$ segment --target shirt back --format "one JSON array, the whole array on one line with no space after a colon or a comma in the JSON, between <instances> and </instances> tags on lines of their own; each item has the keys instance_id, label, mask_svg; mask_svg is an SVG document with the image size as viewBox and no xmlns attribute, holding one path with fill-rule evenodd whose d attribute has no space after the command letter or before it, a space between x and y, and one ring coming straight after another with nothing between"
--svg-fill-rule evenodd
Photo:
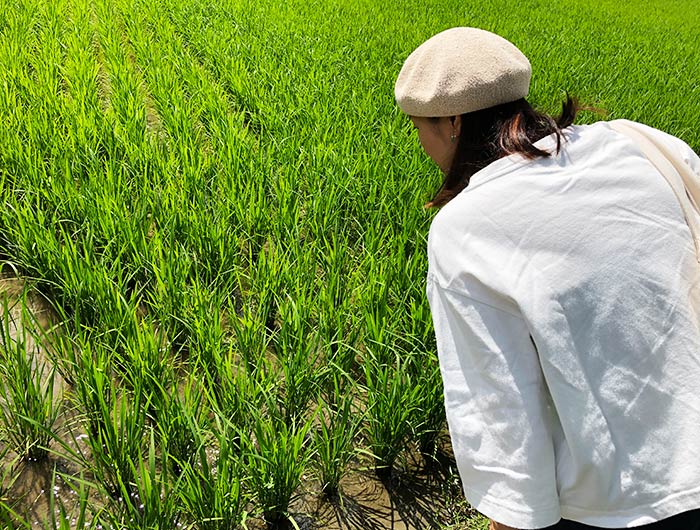
<instances>
[{"instance_id":1,"label":"shirt back","mask_svg":"<svg viewBox=\"0 0 700 530\"><path fill-rule=\"evenodd\" d=\"M700 378L700 272L690 234L677 200L668 184L632 141L602 123L568 128L562 150L550 158L531 161L515 155L498 160L473 176L469 186L438 213L430 230L428 288L444 382L446 409L455 453L468 500L481 512L500 522L520 528L536 528L555 524L560 517L602 527L625 527L649 523L700 506L700 394L695 390ZM700 179L700 162L687 144L656 130L652 133L678 151ZM553 152L556 143L551 136L536 143Z\"/></svg>"}]
</instances>

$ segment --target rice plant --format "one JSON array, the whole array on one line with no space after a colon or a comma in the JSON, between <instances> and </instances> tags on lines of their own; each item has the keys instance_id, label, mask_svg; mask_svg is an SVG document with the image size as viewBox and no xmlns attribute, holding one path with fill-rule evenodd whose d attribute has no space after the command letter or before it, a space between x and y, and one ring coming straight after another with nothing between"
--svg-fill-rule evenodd
<instances>
[{"instance_id":1,"label":"rice plant","mask_svg":"<svg viewBox=\"0 0 700 530\"><path fill-rule=\"evenodd\" d=\"M2 426L3 435L14 451L29 462L45 460L49 454L49 445L53 437L52 429L61 411L61 402L62 396L56 386L57 375L55 369L40 350L39 333L32 333L30 329L39 325L31 315L24 297L20 301L20 315L13 315L13 309L9 304L7 298L3 298L0 332L0 422Z\"/></svg>"},{"instance_id":2,"label":"rice plant","mask_svg":"<svg viewBox=\"0 0 700 530\"><path fill-rule=\"evenodd\" d=\"M355 445L355 439L361 428L363 417L356 409L351 398L352 392L342 393L340 389L344 387L340 380L343 376L335 374L332 378L334 391L329 401L324 401L318 413L318 425L313 432L313 437L315 452L313 464L317 471L321 486L322 493L327 497L334 497L338 495L340 481L347 472L350 464L356 456Z\"/></svg>"},{"instance_id":3,"label":"rice plant","mask_svg":"<svg viewBox=\"0 0 700 530\"><path fill-rule=\"evenodd\" d=\"M236 311L234 306L228 311L231 315L230 326L233 332L232 347L244 368L251 374L264 362L266 353L271 341L271 337L267 332L266 325L268 318L267 313L258 314L249 305L242 308L239 315Z\"/></svg>"},{"instance_id":4,"label":"rice plant","mask_svg":"<svg viewBox=\"0 0 700 530\"><path fill-rule=\"evenodd\" d=\"M136 465L140 463L143 450L145 429L150 396L145 393L139 385L131 392L119 392L112 385L108 405L107 400L101 399L101 420L98 424L97 432L90 433L88 439L94 473L101 483L105 485L109 494L116 499L133 504L137 502L135 498L134 480L136 475Z\"/></svg>"},{"instance_id":5,"label":"rice plant","mask_svg":"<svg viewBox=\"0 0 700 530\"><path fill-rule=\"evenodd\" d=\"M199 530L237 530L245 523L247 515L246 509L247 497L245 490L246 476L247 471L243 464L238 446L234 441L237 437L236 428L226 420L219 423L210 439L201 431L197 446L193 452L192 457L182 463L182 472L178 485L178 496L189 518Z\"/></svg>"},{"instance_id":6,"label":"rice plant","mask_svg":"<svg viewBox=\"0 0 700 530\"><path fill-rule=\"evenodd\" d=\"M383 478L390 476L393 467L399 455L406 447L413 431L412 420L420 399L421 388L416 385L408 369L409 363L396 353L395 364L385 364L370 353L363 362L366 383L366 394L365 431L370 452L373 456L375 469L378 475Z\"/></svg>"},{"instance_id":7,"label":"rice plant","mask_svg":"<svg viewBox=\"0 0 700 530\"><path fill-rule=\"evenodd\" d=\"M307 412L308 403L318 395L321 381L328 370L327 366L320 364L319 342L309 324L309 316L304 314L304 308L310 305L302 295L297 301L290 297L281 301L279 310L281 322L280 328L274 338L273 344L281 367L280 371L283 381L283 389L278 395L280 412L285 423L294 425L302 423Z\"/></svg>"},{"instance_id":8,"label":"rice plant","mask_svg":"<svg viewBox=\"0 0 700 530\"><path fill-rule=\"evenodd\" d=\"M127 530L179 528L180 512L176 495L168 474L170 467L167 461L169 457L167 451L158 453L156 449L154 430L147 429L147 449L145 457L140 456L125 455L131 468L131 484L122 484L121 493L129 497L111 499L106 509L100 515L101 524L111 528Z\"/></svg>"},{"instance_id":9,"label":"rice plant","mask_svg":"<svg viewBox=\"0 0 700 530\"><path fill-rule=\"evenodd\" d=\"M175 378L175 357L170 349L170 345L167 335L152 320L133 316L123 325L118 334L113 334L114 339L109 339L108 347L113 351L111 362L120 383L126 387L132 387L136 384L144 385L144 391L155 394L159 386L164 387L173 386Z\"/></svg>"},{"instance_id":10,"label":"rice plant","mask_svg":"<svg viewBox=\"0 0 700 530\"><path fill-rule=\"evenodd\" d=\"M201 437L204 421L204 411L207 401L201 385L196 379L189 379L182 389L172 388L168 385L162 385L158 382L154 383L157 387L153 397L154 418L159 436L161 450L168 455L168 459L173 475L178 476L182 473L182 465L188 463L197 456L198 448L202 442Z\"/></svg>"},{"instance_id":11,"label":"rice plant","mask_svg":"<svg viewBox=\"0 0 700 530\"><path fill-rule=\"evenodd\" d=\"M111 365L114 353L103 345L93 349L86 343L81 345L79 372L81 376L76 385L75 398L84 413L81 419L86 431L86 439L89 450L89 455L73 455L83 461L84 466L91 469L95 479L113 499L119 499L123 502L135 502L133 498L134 491L135 467L140 462L144 447L144 437L147 421L147 415L152 395L147 393L140 381L134 381L132 389L120 389L114 380Z\"/></svg>"},{"instance_id":12,"label":"rice plant","mask_svg":"<svg viewBox=\"0 0 700 530\"><path fill-rule=\"evenodd\" d=\"M274 372L263 352L260 353L256 362L251 364L243 361L234 345L230 344L228 349L215 355L209 365L195 366L195 371L201 373L206 392L207 403L219 418L239 427L243 431L251 422L254 414L259 414L268 404L270 395L279 384L274 376ZM234 442L239 440L239 433L234 431L232 434Z\"/></svg>"},{"instance_id":13,"label":"rice plant","mask_svg":"<svg viewBox=\"0 0 700 530\"><path fill-rule=\"evenodd\" d=\"M413 421L415 434L419 450L424 457L429 458L434 457L445 422L444 396L441 375L436 356L426 353L415 355L423 360L418 367L419 371L416 380L416 385L419 389Z\"/></svg>"},{"instance_id":14,"label":"rice plant","mask_svg":"<svg viewBox=\"0 0 700 530\"><path fill-rule=\"evenodd\" d=\"M250 435L242 435L244 464L249 480L249 485L254 498L266 521L273 526L281 523L290 517L289 507L296 494L313 454L313 449L307 436L313 424L313 417L305 422L295 423L288 423L278 416L267 416L261 412L253 415Z\"/></svg>"}]
</instances>

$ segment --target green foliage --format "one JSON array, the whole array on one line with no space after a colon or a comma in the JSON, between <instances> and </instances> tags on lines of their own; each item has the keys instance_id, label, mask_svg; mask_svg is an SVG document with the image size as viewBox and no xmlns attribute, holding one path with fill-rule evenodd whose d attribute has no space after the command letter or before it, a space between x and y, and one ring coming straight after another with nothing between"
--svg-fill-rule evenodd
<instances>
[{"instance_id":1,"label":"green foliage","mask_svg":"<svg viewBox=\"0 0 700 530\"><path fill-rule=\"evenodd\" d=\"M426 457L433 457L438 446L439 438L446 420L445 415L443 390L441 374L437 365L437 359L434 355L424 354L415 356L420 359L420 363L416 385L419 389L417 396L417 401L412 424L420 452Z\"/></svg>"},{"instance_id":2,"label":"green foliage","mask_svg":"<svg viewBox=\"0 0 700 530\"><path fill-rule=\"evenodd\" d=\"M74 528L99 529L100 525L99 516L95 516L94 511L98 511L90 503L90 489L82 477L70 484L77 492L77 501L73 509L68 508L63 500L53 495L49 496L49 504L48 517L43 527L47 530L70 530ZM56 480L58 475L54 469L52 476L51 487L52 491L56 491Z\"/></svg>"},{"instance_id":3,"label":"green foliage","mask_svg":"<svg viewBox=\"0 0 700 530\"><path fill-rule=\"evenodd\" d=\"M113 378L111 367L113 353L103 348L96 350L95 355L84 344L78 371L81 375L76 386L76 398L85 415L81 418L86 431L86 440L90 450L88 455L81 455L85 466L91 468L97 482L101 484L110 497L122 503L134 503L134 481L144 448L144 436L146 432L147 414L150 405L151 395L145 389L141 381L133 381L133 389L120 389Z\"/></svg>"},{"instance_id":4,"label":"green foliage","mask_svg":"<svg viewBox=\"0 0 700 530\"><path fill-rule=\"evenodd\" d=\"M195 459L203 442L201 433L205 430L203 409L206 403L205 396L198 381L192 380L184 386L182 390L174 388L155 382L157 389L154 395L153 403L154 417L157 427L162 452L166 455L175 476L179 476L182 472L182 465Z\"/></svg>"},{"instance_id":5,"label":"green foliage","mask_svg":"<svg viewBox=\"0 0 700 530\"><path fill-rule=\"evenodd\" d=\"M132 482L127 486L122 482L121 493L125 496L115 499L111 498L111 509L104 511L99 518L110 527L127 530L148 529L163 529L176 528L179 516L178 504L173 485L168 476L169 465L167 461L169 457L168 451L157 454L153 429L149 429L147 433L148 447L145 459L140 455L134 458L130 455L126 455L131 472Z\"/></svg>"},{"instance_id":6,"label":"green foliage","mask_svg":"<svg viewBox=\"0 0 700 530\"><path fill-rule=\"evenodd\" d=\"M372 354L365 359L364 369L366 382L367 408L365 415L366 427L365 431L368 439L369 449L374 458L375 468L380 477L389 474L400 453L405 449L412 432L411 420L418 405L421 389L415 382L409 370L409 363L397 353L394 365L388 364Z\"/></svg>"}]
</instances>

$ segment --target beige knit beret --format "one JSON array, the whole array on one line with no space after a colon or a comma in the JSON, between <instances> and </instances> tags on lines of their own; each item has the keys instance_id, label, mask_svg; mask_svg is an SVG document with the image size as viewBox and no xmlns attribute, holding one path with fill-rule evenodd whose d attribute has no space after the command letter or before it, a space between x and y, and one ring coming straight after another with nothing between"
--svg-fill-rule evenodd
<instances>
[{"instance_id":1,"label":"beige knit beret","mask_svg":"<svg viewBox=\"0 0 700 530\"><path fill-rule=\"evenodd\" d=\"M395 86L395 96L400 109L408 115L420 117L435 117L459 115L517 100L528 94L531 71L530 63L520 50L504 38L484 30L466 27L455 27L437 34L418 47L406 60L398 76Z\"/></svg>"}]
</instances>

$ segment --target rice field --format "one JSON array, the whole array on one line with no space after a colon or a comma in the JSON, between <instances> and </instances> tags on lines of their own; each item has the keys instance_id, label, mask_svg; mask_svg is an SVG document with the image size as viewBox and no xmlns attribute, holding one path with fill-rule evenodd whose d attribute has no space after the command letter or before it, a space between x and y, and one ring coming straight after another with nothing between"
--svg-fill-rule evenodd
<instances>
[{"instance_id":1,"label":"rice field","mask_svg":"<svg viewBox=\"0 0 700 530\"><path fill-rule=\"evenodd\" d=\"M566 92L606 111L606 117L636 119L675 134L700 149L700 12L691 0L607 1L409 1L75 0L0 0L0 293L0 520L5 528L75 529L402 528L483 529L487 523L464 502L446 431L439 369L424 289L426 236L433 213L422 208L441 179L393 101L393 82L406 56L430 35L454 25L474 25L500 33L520 47L533 63L531 102L555 112ZM601 118L584 112L581 123Z\"/></svg>"}]
</instances>

